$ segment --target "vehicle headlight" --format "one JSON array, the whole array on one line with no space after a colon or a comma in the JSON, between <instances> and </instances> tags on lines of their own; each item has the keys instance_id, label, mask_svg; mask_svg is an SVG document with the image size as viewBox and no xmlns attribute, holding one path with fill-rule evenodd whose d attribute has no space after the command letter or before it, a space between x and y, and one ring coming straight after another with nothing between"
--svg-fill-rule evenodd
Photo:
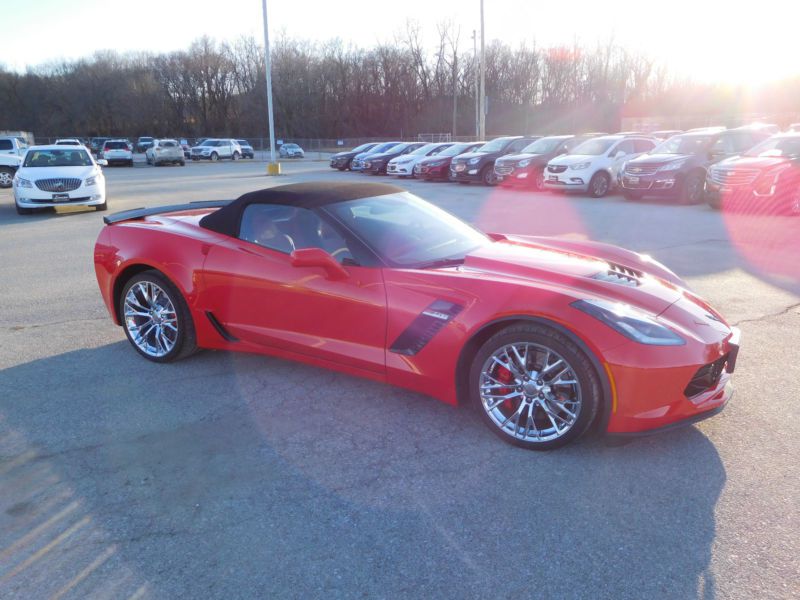
<instances>
[{"instance_id":1,"label":"vehicle headlight","mask_svg":"<svg viewBox=\"0 0 800 600\"><path fill-rule=\"evenodd\" d=\"M471 165L475 165L479 163L481 159L479 158L481 157L476 157L468 160L468 164Z\"/></svg>"},{"instance_id":2,"label":"vehicle headlight","mask_svg":"<svg viewBox=\"0 0 800 600\"><path fill-rule=\"evenodd\" d=\"M574 301L571 306L594 317L628 338L641 344L661 346L676 346L685 344L685 340L668 328L658 322L646 312L626 304L595 299Z\"/></svg>"},{"instance_id":3,"label":"vehicle headlight","mask_svg":"<svg viewBox=\"0 0 800 600\"><path fill-rule=\"evenodd\" d=\"M432 167L437 167L442 165L443 163L444 165L444 161L433 161L435 162L428 163L427 166Z\"/></svg>"},{"instance_id":4,"label":"vehicle headlight","mask_svg":"<svg viewBox=\"0 0 800 600\"><path fill-rule=\"evenodd\" d=\"M685 164L686 160L678 160L680 161L675 161L667 164L659 168L659 172L674 171L679 169Z\"/></svg>"},{"instance_id":5,"label":"vehicle headlight","mask_svg":"<svg viewBox=\"0 0 800 600\"><path fill-rule=\"evenodd\" d=\"M591 162L587 161L588 162L585 162L574 164L570 166L570 169L575 170L581 170L589 168L591 166Z\"/></svg>"},{"instance_id":6,"label":"vehicle headlight","mask_svg":"<svg viewBox=\"0 0 800 600\"><path fill-rule=\"evenodd\" d=\"M517 163L517 166L523 168L529 166L529 165L531 161L528 159L524 160L522 160Z\"/></svg>"},{"instance_id":7,"label":"vehicle headlight","mask_svg":"<svg viewBox=\"0 0 800 600\"><path fill-rule=\"evenodd\" d=\"M24 188L31 188L33 187L31 181L23 178L17 177L16 180L17 187Z\"/></svg>"},{"instance_id":8,"label":"vehicle headlight","mask_svg":"<svg viewBox=\"0 0 800 600\"><path fill-rule=\"evenodd\" d=\"M85 181L85 186L90 187L96 185L97 181L97 175L96 175L88 177Z\"/></svg>"}]
</instances>

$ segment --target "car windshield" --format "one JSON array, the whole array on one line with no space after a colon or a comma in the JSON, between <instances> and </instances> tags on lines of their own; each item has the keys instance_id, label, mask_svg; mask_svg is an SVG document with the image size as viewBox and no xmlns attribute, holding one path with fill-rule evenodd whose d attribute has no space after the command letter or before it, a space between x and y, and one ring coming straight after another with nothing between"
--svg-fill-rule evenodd
<instances>
[{"instance_id":1,"label":"car windshield","mask_svg":"<svg viewBox=\"0 0 800 600\"><path fill-rule=\"evenodd\" d=\"M506 138L497 138L487 143L484 146L474 151L480 153L489 153L502 151L510 142L511 138L504 137Z\"/></svg>"},{"instance_id":2,"label":"car windshield","mask_svg":"<svg viewBox=\"0 0 800 600\"><path fill-rule=\"evenodd\" d=\"M388 143L381 144L368 151L372 154L376 154L381 153L393 148L399 144L396 142L390 142Z\"/></svg>"},{"instance_id":3,"label":"car windshield","mask_svg":"<svg viewBox=\"0 0 800 600\"><path fill-rule=\"evenodd\" d=\"M105 142L104 148L108 150L112 150L119 149L128 150L128 146L126 142L120 142L114 141L116 142Z\"/></svg>"},{"instance_id":4,"label":"car windshield","mask_svg":"<svg viewBox=\"0 0 800 600\"><path fill-rule=\"evenodd\" d=\"M351 152L363 152L375 147L376 144L372 143L367 143L360 145L352 149Z\"/></svg>"},{"instance_id":5,"label":"car windshield","mask_svg":"<svg viewBox=\"0 0 800 600\"><path fill-rule=\"evenodd\" d=\"M450 157L459 155L468 152L473 145L466 143L461 144L455 144L444 150L437 155L443 157Z\"/></svg>"},{"instance_id":6,"label":"car windshield","mask_svg":"<svg viewBox=\"0 0 800 600\"><path fill-rule=\"evenodd\" d=\"M159 143L160 146L165 147L177 147L177 142L173 140L169 140L167 141L163 141Z\"/></svg>"},{"instance_id":7,"label":"car windshield","mask_svg":"<svg viewBox=\"0 0 800 600\"><path fill-rule=\"evenodd\" d=\"M422 268L450 262L458 263L470 252L490 241L487 236L450 214L408 192L358 199L332 204L327 209L379 254L390 266L402 268Z\"/></svg>"},{"instance_id":8,"label":"car windshield","mask_svg":"<svg viewBox=\"0 0 800 600\"><path fill-rule=\"evenodd\" d=\"M434 150L434 149L440 145L436 143L429 143L431 144L426 144L408 153L410 155L425 155Z\"/></svg>"},{"instance_id":9,"label":"car windshield","mask_svg":"<svg viewBox=\"0 0 800 600\"><path fill-rule=\"evenodd\" d=\"M713 137L704 135L679 135L670 138L651 151L652 154L662 154L691 155L700 153L708 149L713 141Z\"/></svg>"},{"instance_id":10,"label":"car windshield","mask_svg":"<svg viewBox=\"0 0 800 600\"><path fill-rule=\"evenodd\" d=\"M215 146L217 145L217 141L215 140L205 140L199 145L202 146Z\"/></svg>"},{"instance_id":11,"label":"car windshield","mask_svg":"<svg viewBox=\"0 0 800 600\"><path fill-rule=\"evenodd\" d=\"M546 154L552 152L561 144L565 141L564 138L542 138L525 147L522 151L522 153L533 154Z\"/></svg>"},{"instance_id":12,"label":"car windshield","mask_svg":"<svg viewBox=\"0 0 800 600\"><path fill-rule=\"evenodd\" d=\"M608 151L614 143L615 144L618 140L616 139L590 139L576 147L571 153L575 155L590 155L594 156L601 155Z\"/></svg>"},{"instance_id":13,"label":"car windshield","mask_svg":"<svg viewBox=\"0 0 800 600\"><path fill-rule=\"evenodd\" d=\"M800 157L800 137L792 136L794 137L777 137L768 139L755 146L745 153L744 156L753 157L785 157L796 158Z\"/></svg>"},{"instance_id":14,"label":"car windshield","mask_svg":"<svg viewBox=\"0 0 800 600\"><path fill-rule=\"evenodd\" d=\"M154 138L150 137L142 137L138 139L140 140L138 141L143 142L145 143L154 141Z\"/></svg>"},{"instance_id":15,"label":"car windshield","mask_svg":"<svg viewBox=\"0 0 800 600\"><path fill-rule=\"evenodd\" d=\"M237 144L238 143L242 146L250 146L249 142L245 140L237 140Z\"/></svg>"},{"instance_id":16,"label":"car windshield","mask_svg":"<svg viewBox=\"0 0 800 600\"><path fill-rule=\"evenodd\" d=\"M27 167L76 167L91 166L93 163L91 158L85 150L74 148L76 149L54 149L29 151L22 166Z\"/></svg>"}]
</instances>

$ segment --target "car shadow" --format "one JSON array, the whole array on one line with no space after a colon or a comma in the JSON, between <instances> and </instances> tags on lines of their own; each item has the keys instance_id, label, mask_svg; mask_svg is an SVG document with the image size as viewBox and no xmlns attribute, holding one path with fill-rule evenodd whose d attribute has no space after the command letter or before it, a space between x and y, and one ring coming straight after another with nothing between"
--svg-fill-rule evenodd
<instances>
[{"instance_id":1,"label":"car shadow","mask_svg":"<svg viewBox=\"0 0 800 600\"><path fill-rule=\"evenodd\" d=\"M0 371L0 585L5 597L42 597L50 594L173 597L498 597L715 598L715 584L710 559L715 536L715 507L727 475L713 443L695 427L613 448L595 438L549 453L527 452L500 442L470 410L452 408L420 395L335 373L267 357L205 352L176 364L156 365L138 357L125 341L26 362Z\"/></svg>"}]
</instances>

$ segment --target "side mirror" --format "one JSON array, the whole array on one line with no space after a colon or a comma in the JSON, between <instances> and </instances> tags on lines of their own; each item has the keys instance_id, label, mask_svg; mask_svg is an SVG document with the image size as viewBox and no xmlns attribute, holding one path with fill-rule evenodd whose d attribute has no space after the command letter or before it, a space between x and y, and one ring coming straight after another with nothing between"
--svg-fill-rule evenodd
<instances>
[{"instance_id":1,"label":"side mirror","mask_svg":"<svg viewBox=\"0 0 800 600\"><path fill-rule=\"evenodd\" d=\"M325 269L329 279L346 279L349 275L342 265L338 263L334 257L324 250L320 248L304 248L295 250L290 254L292 267L319 267Z\"/></svg>"},{"instance_id":2,"label":"side mirror","mask_svg":"<svg viewBox=\"0 0 800 600\"><path fill-rule=\"evenodd\" d=\"M613 158L616 159L618 159L626 155L626 154L623 150L619 150L614 154Z\"/></svg>"},{"instance_id":3,"label":"side mirror","mask_svg":"<svg viewBox=\"0 0 800 600\"><path fill-rule=\"evenodd\" d=\"M108 161L105 159L98 159L97 162L98 165L102 167L104 167L108 165Z\"/></svg>"}]
</instances>

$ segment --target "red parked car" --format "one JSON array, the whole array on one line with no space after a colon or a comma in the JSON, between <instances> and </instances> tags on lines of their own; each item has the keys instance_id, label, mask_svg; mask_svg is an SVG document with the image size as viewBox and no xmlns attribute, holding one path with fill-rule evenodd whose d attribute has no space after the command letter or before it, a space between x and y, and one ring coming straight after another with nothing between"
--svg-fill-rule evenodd
<instances>
[{"instance_id":1,"label":"red parked car","mask_svg":"<svg viewBox=\"0 0 800 600\"><path fill-rule=\"evenodd\" d=\"M473 152L486 143L484 142L470 142L468 143L457 143L444 150L435 156L421 160L415 166L414 171L414 175L419 178L426 180L441 180L445 181L449 179L450 164L453 158L462 154Z\"/></svg>"},{"instance_id":2,"label":"red parked car","mask_svg":"<svg viewBox=\"0 0 800 600\"><path fill-rule=\"evenodd\" d=\"M638 434L696 421L720 411L731 395L730 381L738 350L738 332L666 267L647 257L620 248L592 242L483 233L408 192L387 184L322 183L287 185L249 193L232 202L198 203L129 211L109 216L95 246L95 269L102 295L114 322L122 326L135 351L151 361L164 362L188 356L199 348L256 352L322 366L416 390L451 404L473 404L491 429L507 442L531 449L554 448L575 439L592 427L613 434Z\"/></svg>"}]
</instances>

